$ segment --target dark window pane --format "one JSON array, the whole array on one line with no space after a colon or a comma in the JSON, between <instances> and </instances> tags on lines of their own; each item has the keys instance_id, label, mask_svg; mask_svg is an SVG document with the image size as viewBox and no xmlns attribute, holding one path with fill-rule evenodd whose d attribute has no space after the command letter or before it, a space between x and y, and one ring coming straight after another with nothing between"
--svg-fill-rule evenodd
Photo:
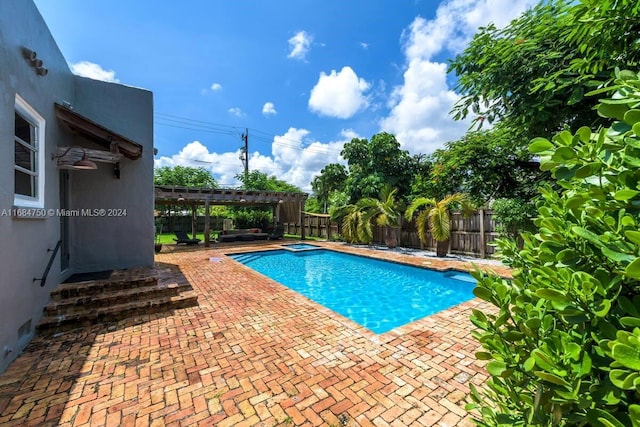
<instances>
[{"instance_id":1,"label":"dark window pane","mask_svg":"<svg viewBox=\"0 0 640 427\"><path fill-rule=\"evenodd\" d=\"M15 135L24 141L30 144L30 145L34 145L33 131L34 127L26 120L22 117L16 112L15 115Z\"/></svg>"},{"instance_id":2,"label":"dark window pane","mask_svg":"<svg viewBox=\"0 0 640 427\"><path fill-rule=\"evenodd\" d=\"M16 170L15 173L15 193L31 197L35 197L35 177L24 173L20 171Z\"/></svg>"},{"instance_id":3,"label":"dark window pane","mask_svg":"<svg viewBox=\"0 0 640 427\"><path fill-rule=\"evenodd\" d=\"M26 147L18 142L14 142L15 150L15 164L23 168L31 171L35 171L34 164L35 156L35 152Z\"/></svg>"}]
</instances>

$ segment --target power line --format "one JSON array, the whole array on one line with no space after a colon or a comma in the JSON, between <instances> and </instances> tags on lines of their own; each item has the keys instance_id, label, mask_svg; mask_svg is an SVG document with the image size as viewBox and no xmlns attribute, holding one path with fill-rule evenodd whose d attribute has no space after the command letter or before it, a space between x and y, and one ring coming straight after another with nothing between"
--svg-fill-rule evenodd
<instances>
[{"instance_id":1,"label":"power line","mask_svg":"<svg viewBox=\"0 0 640 427\"><path fill-rule=\"evenodd\" d=\"M156 112L157 120L162 120L155 123L159 125L190 130L203 131L201 132L232 135L234 134L239 135L244 138L237 127L187 118L164 113ZM311 144L304 145L301 141L288 138L252 128L252 131L269 136L270 140L263 137L254 137L256 140L268 143L271 143L293 149L321 154L339 153L343 150L326 147L311 147ZM172 123L177 123L185 126L179 126ZM164 123L163 121L167 121L171 123ZM282 141L289 141L289 144ZM247 133L249 128L245 128Z\"/></svg>"},{"instance_id":2,"label":"power line","mask_svg":"<svg viewBox=\"0 0 640 427\"><path fill-rule=\"evenodd\" d=\"M239 134L239 131L237 127L228 125L221 124L199 120L183 117L173 115L159 112L155 112L154 115L159 116L158 119L177 122L182 123L188 123L194 126L213 128L219 127L228 131L232 131Z\"/></svg>"}]
</instances>

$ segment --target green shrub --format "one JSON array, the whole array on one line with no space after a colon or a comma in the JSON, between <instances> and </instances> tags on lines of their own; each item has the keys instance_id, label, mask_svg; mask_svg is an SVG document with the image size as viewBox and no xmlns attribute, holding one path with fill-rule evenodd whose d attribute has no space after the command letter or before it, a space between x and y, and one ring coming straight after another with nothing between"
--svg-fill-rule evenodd
<instances>
[{"instance_id":1,"label":"green shrub","mask_svg":"<svg viewBox=\"0 0 640 427\"><path fill-rule=\"evenodd\" d=\"M271 212L255 208L253 209L243 208L237 210L232 214L235 228L237 229L258 228L265 230L272 228L273 216Z\"/></svg>"},{"instance_id":2,"label":"green shrub","mask_svg":"<svg viewBox=\"0 0 640 427\"><path fill-rule=\"evenodd\" d=\"M536 234L523 233L524 245L520 251L513 240L500 239L498 244L501 254L514 268L513 281L474 273L479 283L473 293L498 308L490 313L474 310L471 320L479 329L473 332L484 348L475 356L488 362L486 368L490 377L482 390L472 389L470 409L482 426L640 426L640 230L640 76L627 71L617 72L615 96L602 100L597 109L600 115L613 120L611 126L593 133L586 127L573 133L562 131L550 141L540 138L532 140L530 151L541 156L541 168L552 172L562 191L543 189L537 207Z\"/></svg>"},{"instance_id":3,"label":"green shrub","mask_svg":"<svg viewBox=\"0 0 640 427\"><path fill-rule=\"evenodd\" d=\"M534 227L532 221L532 217L535 212L535 206L532 202L519 199L496 199L491 206L494 213L494 218L497 224L496 230L500 236L518 240L521 232L528 231L533 231Z\"/></svg>"},{"instance_id":4,"label":"green shrub","mask_svg":"<svg viewBox=\"0 0 640 427\"><path fill-rule=\"evenodd\" d=\"M329 239L329 241L334 242L344 242L345 240L342 234L338 233L336 234L332 234Z\"/></svg>"}]
</instances>

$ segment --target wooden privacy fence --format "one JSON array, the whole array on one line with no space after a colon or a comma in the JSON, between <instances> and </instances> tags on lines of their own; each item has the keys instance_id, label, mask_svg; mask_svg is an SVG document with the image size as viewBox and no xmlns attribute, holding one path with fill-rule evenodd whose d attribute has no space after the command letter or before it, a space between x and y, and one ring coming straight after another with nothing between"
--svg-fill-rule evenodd
<instances>
[{"instance_id":1,"label":"wooden privacy fence","mask_svg":"<svg viewBox=\"0 0 640 427\"><path fill-rule=\"evenodd\" d=\"M495 253L495 248L489 244L498 236L493 210L478 210L466 218L459 212L451 213L450 234L450 253L454 254L474 256L480 258L489 258ZM320 216L307 216L304 224L306 236L330 239L338 237L341 231L339 224L330 221L328 217ZM422 245L419 239L417 230L413 222L405 222L399 233L401 247L418 248L435 251L435 242L431 237L430 233L427 234L428 239L425 245ZM301 223L284 223L285 234L301 235ZM374 243L384 244L384 230L380 227L374 227Z\"/></svg>"},{"instance_id":2,"label":"wooden privacy fence","mask_svg":"<svg viewBox=\"0 0 640 427\"><path fill-rule=\"evenodd\" d=\"M305 217L305 221L304 225L305 229L305 235L308 237L315 237L327 239L333 238L338 236L340 232L338 224L330 221L329 215L315 215L307 213ZM298 222L284 222L283 225L285 234L301 235L301 224Z\"/></svg>"}]
</instances>

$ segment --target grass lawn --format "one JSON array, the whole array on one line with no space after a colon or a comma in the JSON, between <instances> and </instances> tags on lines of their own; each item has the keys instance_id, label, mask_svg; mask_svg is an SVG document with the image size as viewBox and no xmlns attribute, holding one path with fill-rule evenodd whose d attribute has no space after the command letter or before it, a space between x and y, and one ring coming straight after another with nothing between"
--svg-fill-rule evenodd
<instances>
[{"instance_id":1,"label":"grass lawn","mask_svg":"<svg viewBox=\"0 0 640 427\"><path fill-rule=\"evenodd\" d=\"M169 244L174 244L175 242L176 241L172 240L177 238L175 234L173 233L164 233L156 236L156 240L158 243ZM201 241L204 241L204 233L197 233L195 237L201 239ZM187 233L189 237L191 237L191 233Z\"/></svg>"},{"instance_id":2,"label":"grass lawn","mask_svg":"<svg viewBox=\"0 0 640 427\"><path fill-rule=\"evenodd\" d=\"M174 240L176 237L174 233L164 233L157 236L157 242L164 244L174 244L175 242ZM322 241L327 239L315 237L311 237L307 236L305 240L316 241L314 240ZM296 239L300 239L300 235L285 234L285 238ZM204 241L204 233L197 233L195 237ZM191 233L187 233L190 237L191 237Z\"/></svg>"},{"instance_id":3,"label":"grass lawn","mask_svg":"<svg viewBox=\"0 0 640 427\"><path fill-rule=\"evenodd\" d=\"M327 239L319 237L317 237L305 236L305 240L314 241L326 241ZM285 238L296 239L301 239L301 235L285 234Z\"/></svg>"}]
</instances>

